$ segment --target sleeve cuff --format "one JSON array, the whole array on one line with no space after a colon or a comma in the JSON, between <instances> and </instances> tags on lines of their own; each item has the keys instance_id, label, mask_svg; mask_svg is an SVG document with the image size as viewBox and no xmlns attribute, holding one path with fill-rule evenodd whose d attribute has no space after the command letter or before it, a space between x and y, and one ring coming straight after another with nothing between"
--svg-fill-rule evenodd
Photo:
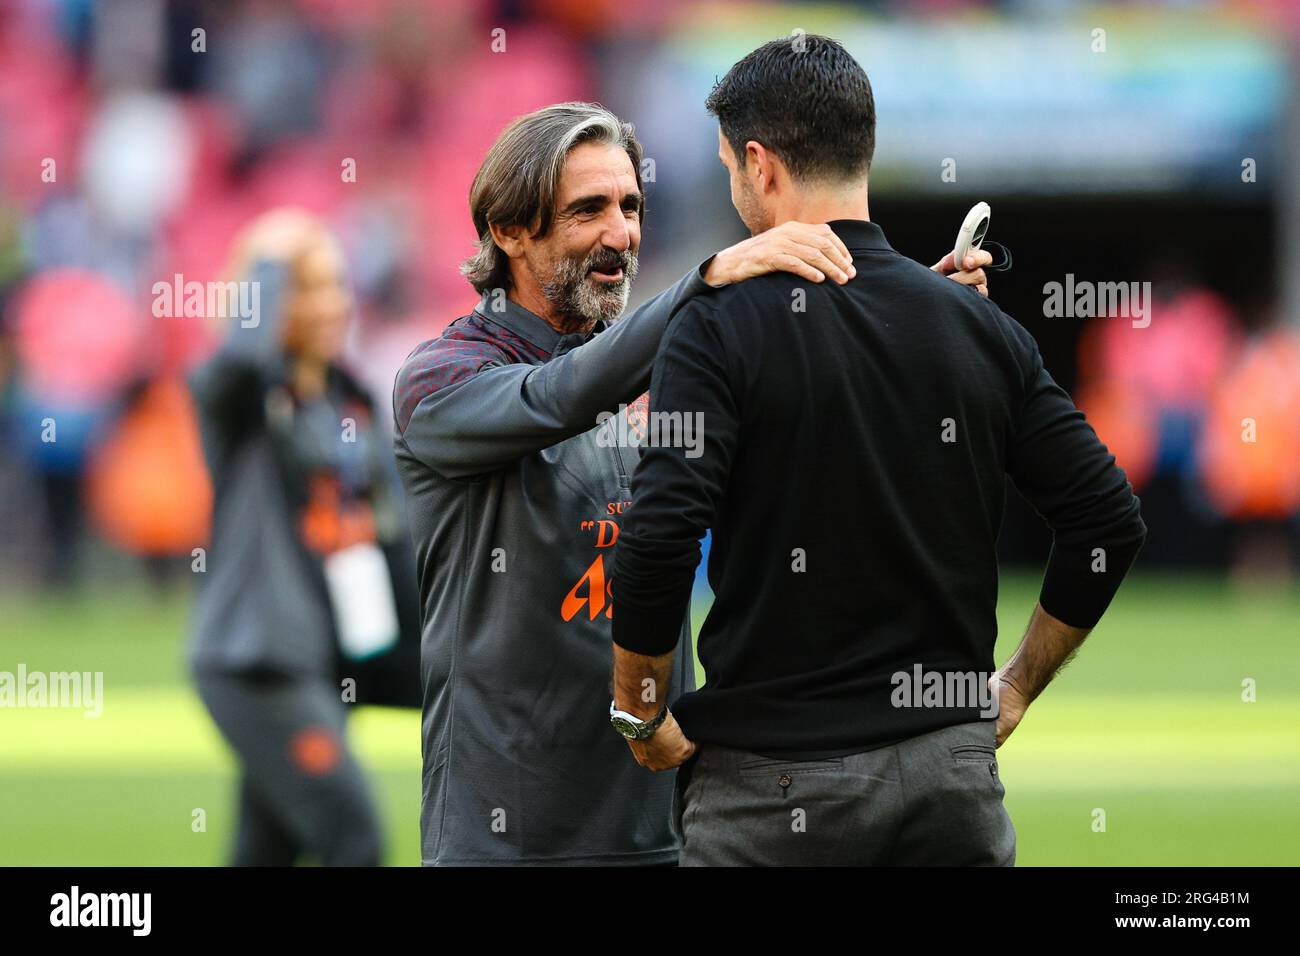
<instances>
[{"instance_id":1,"label":"sleeve cuff","mask_svg":"<svg viewBox=\"0 0 1300 956\"><path fill-rule=\"evenodd\" d=\"M614 643L625 650L647 656L656 657L672 652L679 642L684 612L662 611L638 611L630 608L618 606L616 602L613 618L612 634Z\"/></svg>"},{"instance_id":2,"label":"sleeve cuff","mask_svg":"<svg viewBox=\"0 0 1300 956\"><path fill-rule=\"evenodd\" d=\"M1112 545L1105 549L1104 570L1092 550L1053 548L1040 592L1039 602L1044 610L1070 627L1092 629L1099 623L1132 565L1141 546L1140 542L1119 546Z\"/></svg>"},{"instance_id":3,"label":"sleeve cuff","mask_svg":"<svg viewBox=\"0 0 1300 956\"><path fill-rule=\"evenodd\" d=\"M694 272L690 290L691 294L695 294L712 289L725 287L728 283L717 286L713 286L706 281L705 276L708 269L716 257L716 254L710 256L699 264L698 268Z\"/></svg>"}]
</instances>

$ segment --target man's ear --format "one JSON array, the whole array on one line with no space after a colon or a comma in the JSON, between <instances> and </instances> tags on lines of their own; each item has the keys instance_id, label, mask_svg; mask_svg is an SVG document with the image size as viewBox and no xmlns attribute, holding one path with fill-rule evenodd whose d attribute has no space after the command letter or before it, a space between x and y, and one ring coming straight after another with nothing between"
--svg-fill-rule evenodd
<instances>
[{"instance_id":1,"label":"man's ear","mask_svg":"<svg viewBox=\"0 0 1300 956\"><path fill-rule=\"evenodd\" d=\"M768 150L759 142L751 140L746 143L746 171L751 177L752 184L760 194L772 191L779 173L777 165L779 161L775 154Z\"/></svg>"},{"instance_id":2,"label":"man's ear","mask_svg":"<svg viewBox=\"0 0 1300 956\"><path fill-rule=\"evenodd\" d=\"M517 259L522 257L524 253L524 238L527 233L525 227L521 225L510 225L504 226L489 222L489 228L494 241L499 248L511 259Z\"/></svg>"}]
</instances>

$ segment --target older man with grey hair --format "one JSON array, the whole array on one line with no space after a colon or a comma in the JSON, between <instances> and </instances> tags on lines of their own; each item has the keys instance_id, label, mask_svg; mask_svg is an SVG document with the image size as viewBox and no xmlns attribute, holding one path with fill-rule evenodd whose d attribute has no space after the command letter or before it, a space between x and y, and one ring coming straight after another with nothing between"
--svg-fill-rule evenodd
<instances>
[{"instance_id":1,"label":"older man with grey hair","mask_svg":"<svg viewBox=\"0 0 1300 956\"><path fill-rule=\"evenodd\" d=\"M424 865L519 864L672 864L679 849L670 825L673 780L635 765L592 698L609 686L611 604L605 562L618 531L639 449L617 437L644 430L648 381L661 336L683 303L716 287L781 269L814 281L846 282L855 273L846 248L828 226L789 223L724 250L621 319L637 264L643 207L641 148L630 126L599 105L566 102L521 117L504 130L479 169L469 196L479 249L461 268L482 299L476 309L412 352L397 377L394 390L395 452L408 497L422 603L423 777L421 836ZM694 688L689 622L683 619L671 685L679 692ZM979 269L953 276L971 285L984 282Z\"/></svg>"}]
</instances>

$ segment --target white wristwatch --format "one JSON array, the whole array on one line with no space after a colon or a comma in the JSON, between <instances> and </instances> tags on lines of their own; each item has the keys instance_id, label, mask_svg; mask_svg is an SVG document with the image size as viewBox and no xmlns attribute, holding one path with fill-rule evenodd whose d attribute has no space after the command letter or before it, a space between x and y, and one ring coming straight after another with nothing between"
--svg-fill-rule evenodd
<instances>
[{"instance_id":1,"label":"white wristwatch","mask_svg":"<svg viewBox=\"0 0 1300 956\"><path fill-rule=\"evenodd\" d=\"M644 721L629 713L617 709L615 702L611 700L610 711L610 721L615 730L627 739L640 741L650 738L664 721L668 713L668 708L666 704L656 716L648 721Z\"/></svg>"}]
</instances>

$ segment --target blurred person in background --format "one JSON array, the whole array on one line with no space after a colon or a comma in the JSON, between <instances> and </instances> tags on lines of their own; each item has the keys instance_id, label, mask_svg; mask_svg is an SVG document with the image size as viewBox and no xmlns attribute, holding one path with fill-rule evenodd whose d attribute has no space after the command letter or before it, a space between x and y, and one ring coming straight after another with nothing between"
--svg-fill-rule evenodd
<instances>
[{"instance_id":1,"label":"blurred person in background","mask_svg":"<svg viewBox=\"0 0 1300 956\"><path fill-rule=\"evenodd\" d=\"M343 738L348 702L416 703L415 659L395 652L403 622L414 635L418 626L412 565L385 434L379 434L370 398L338 363L353 306L340 247L320 222L295 210L277 210L256 220L237 243L235 273L258 302L253 321L232 318L222 348L190 376L214 493L211 544L194 611L191 664L200 696L241 762L239 820L233 855L235 865L289 865L306 855L325 865L371 865L380 863L382 840L375 806L361 767ZM367 660L395 660L397 673L387 685L356 682Z\"/></svg>"}]
</instances>

